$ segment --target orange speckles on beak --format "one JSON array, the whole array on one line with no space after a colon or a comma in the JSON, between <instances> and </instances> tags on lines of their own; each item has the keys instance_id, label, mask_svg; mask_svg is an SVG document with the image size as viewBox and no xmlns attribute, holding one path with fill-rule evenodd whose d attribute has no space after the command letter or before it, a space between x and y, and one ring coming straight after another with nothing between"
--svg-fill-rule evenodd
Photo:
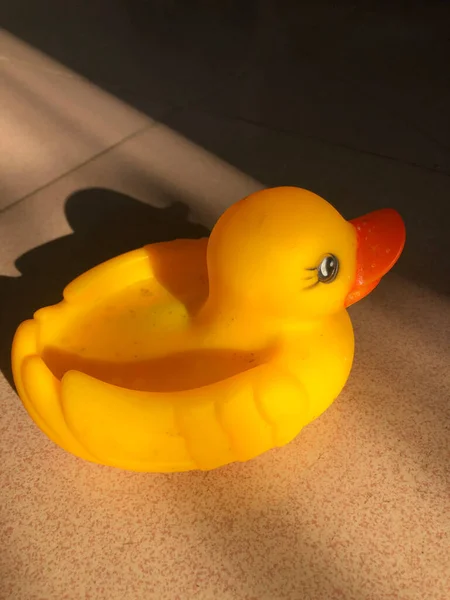
<instances>
[{"instance_id":1,"label":"orange speckles on beak","mask_svg":"<svg viewBox=\"0 0 450 600\"><path fill-rule=\"evenodd\" d=\"M355 228L357 237L357 261L354 285L347 296L345 303L346 308L365 297L376 287L383 276L394 266L401 254L404 247L406 235L404 222L398 212L392 209L382 209L350 221Z\"/></svg>"}]
</instances>

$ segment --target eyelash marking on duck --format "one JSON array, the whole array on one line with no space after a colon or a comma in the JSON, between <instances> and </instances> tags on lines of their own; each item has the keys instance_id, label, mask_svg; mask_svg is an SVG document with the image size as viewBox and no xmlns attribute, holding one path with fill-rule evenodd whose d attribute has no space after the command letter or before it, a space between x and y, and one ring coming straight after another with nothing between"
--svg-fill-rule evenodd
<instances>
[{"instance_id":1,"label":"eyelash marking on duck","mask_svg":"<svg viewBox=\"0 0 450 600\"><path fill-rule=\"evenodd\" d=\"M317 286L320 282L318 279L317 281L316 281L312 284L308 286L303 288L303 290L309 290Z\"/></svg>"}]
</instances>

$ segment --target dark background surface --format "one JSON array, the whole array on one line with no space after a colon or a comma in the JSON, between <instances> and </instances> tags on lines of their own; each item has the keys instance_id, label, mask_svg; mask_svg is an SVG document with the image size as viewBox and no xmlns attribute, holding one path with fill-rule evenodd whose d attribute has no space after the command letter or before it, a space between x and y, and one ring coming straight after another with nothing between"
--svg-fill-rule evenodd
<instances>
[{"instance_id":1,"label":"dark background surface","mask_svg":"<svg viewBox=\"0 0 450 600\"><path fill-rule=\"evenodd\" d=\"M450 292L449 241L450 204L448 181L450 174L449 64L450 58L450 3L442 1L416 2L292 2L224 0L220 2L168 0L85 0L74 2L17 0L0 2L0 21L6 30L151 117L161 106L174 109L164 112L166 124L266 185L301 185L326 197L348 218L388 205L400 210L407 224L408 244L397 272L445 294ZM271 143L271 133L285 135L285 147ZM298 144L291 150L293 138L304 141L305 153L299 153ZM339 181L327 174L338 167L343 171ZM410 169L422 173L419 186ZM357 153L363 168L352 163Z\"/></svg>"}]
</instances>

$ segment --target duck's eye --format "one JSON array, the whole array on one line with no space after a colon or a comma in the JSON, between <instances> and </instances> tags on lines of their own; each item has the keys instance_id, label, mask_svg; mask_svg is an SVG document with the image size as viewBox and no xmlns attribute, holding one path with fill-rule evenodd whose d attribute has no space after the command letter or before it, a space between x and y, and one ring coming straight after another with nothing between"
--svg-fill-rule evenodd
<instances>
[{"instance_id":1,"label":"duck's eye","mask_svg":"<svg viewBox=\"0 0 450 600\"><path fill-rule=\"evenodd\" d=\"M318 267L318 278L320 282L325 283L331 283L336 277L338 273L339 269L339 263L337 258L333 255L329 254L322 260Z\"/></svg>"}]
</instances>

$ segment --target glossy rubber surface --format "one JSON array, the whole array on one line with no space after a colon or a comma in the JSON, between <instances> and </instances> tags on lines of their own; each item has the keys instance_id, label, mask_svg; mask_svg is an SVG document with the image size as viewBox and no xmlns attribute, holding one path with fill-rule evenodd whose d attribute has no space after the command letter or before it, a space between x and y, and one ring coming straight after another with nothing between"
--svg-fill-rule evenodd
<instances>
[{"instance_id":1,"label":"glossy rubber surface","mask_svg":"<svg viewBox=\"0 0 450 600\"><path fill-rule=\"evenodd\" d=\"M29 414L48 437L68 451L91 461L132 470L162 472L215 468L234 461L245 461L293 439L306 424L321 414L339 394L351 370L354 344L351 322L344 307L346 297L357 282L355 278L358 243L355 228L317 195L295 188L278 188L257 193L231 207L220 219L209 240L184 240L152 245L115 258L82 275L66 288L62 303L37 311L33 320L24 322L16 333L12 354L13 370L18 392ZM339 275L328 285L318 282L317 266L328 251L339 257Z\"/></svg>"}]
</instances>

